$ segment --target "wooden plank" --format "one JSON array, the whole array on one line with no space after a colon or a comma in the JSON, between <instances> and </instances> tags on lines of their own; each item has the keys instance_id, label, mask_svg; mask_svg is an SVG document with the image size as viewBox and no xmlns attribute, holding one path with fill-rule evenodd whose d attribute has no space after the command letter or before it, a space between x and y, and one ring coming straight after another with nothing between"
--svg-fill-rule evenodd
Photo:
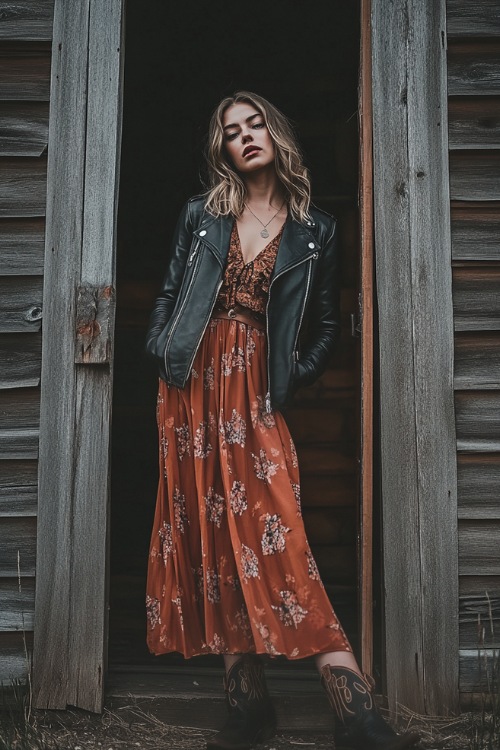
<instances>
[{"instance_id":1,"label":"wooden plank","mask_svg":"<svg viewBox=\"0 0 500 750\"><path fill-rule=\"evenodd\" d=\"M0 219L0 275L43 275L43 267L45 222L43 218L22 218L18 219Z\"/></svg>"},{"instance_id":2,"label":"wooden plank","mask_svg":"<svg viewBox=\"0 0 500 750\"><path fill-rule=\"evenodd\" d=\"M388 5L382 0L373 0L372 28L373 68L375 237L379 310L382 478L384 557L384 590L391 593L385 600L385 641L389 704L400 702L419 712L441 714L457 710L458 586L456 522L456 464L452 382L453 352L447 122L446 51L443 38L445 27L445 2L408 0ZM447 632L445 641L438 634Z\"/></svg>"},{"instance_id":3,"label":"wooden plank","mask_svg":"<svg viewBox=\"0 0 500 750\"><path fill-rule=\"evenodd\" d=\"M487 575L496 576L500 575L500 556L497 552L500 548L500 520L468 520L459 521L459 567L461 575Z\"/></svg>"},{"instance_id":4,"label":"wooden plank","mask_svg":"<svg viewBox=\"0 0 500 750\"><path fill-rule=\"evenodd\" d=\"M41 418L40 488L38 538L40 564L37 575L34 675L34 705L41 707L65 707L66 703L96 711L102 710L107 628L107 526L109 495L109 455L112 372L110 367L75 367L75 288L83 284L114 286L119 151L121 131L122 42L123 0L84 0L76 11L60 0L55 4L49 151L50 174L47 207L47 231L44 299L50 299L44 315L45 324L56 326L70 298L70 310L63 313L71 329L56 337L44 337ZM59 465L58 477L53 474L54 455ZM56 674L48 685L46 673ZM60 393L64 391L66 404L61 404ZM60 617L61 601L66 612ZM72 164L71 174L67 169L68 159Z\"/></svg>"},{"instance_id":5,"label":"wooden plank","mask_svg":"<svg viewBox=\"0 0 500 750\"><path fill-rule=\"evenodd\" d=\"M477 648L483 644L500 648L500 589L492 589L489 593L485 591L478 595L461 596L459 617L460 625L460 648Z\"/></svg>"},{"instance_id":6,"label":"wooden plank","mask_svg":"<svg viewBox=\"0 0 500 750\"><path fill-rule=\"evenodd\" d=\"M340 544L347 545L351 542L352 544L356 539L356 514L354 509L348 508L337 509L315 508L304 508L303 513L304 521L309 541L311 545L321 544L328 545L336 545Z\"/></svg>"},{"instance_id":7,"label":"wooden plank","mask_svg":"<svg viewBox=\"0 0 500 750\"><path fill-rule=\"evenodd\" d=\"M299 463L301 470L301 476L312 474L317 476L346 475L351 475L357 472L358 468L358 463L355 456L355 444L347 444L328 446L319 444L315 445L309 444L305 446L296 445Z\"/></svg>"},{"instance_id":8,"label":"wooden plank","mask_svg":"<svg viewBox=\"0 0 500 750\"><path fill-rule=\"evenodd\" d=\"M14 39L26 41L50 41L52 37L52 28L54 0L15 0L17 1L3 0L1 10L0 39L12 40Z\"/></svg>"},{"instance_id":9,"label":"wooden plank","mask_svg":"<svg viewBox=\"0 0 500 750\"><path fill-rule=\"evenodd\" d=\"M37 580L35 610L35 630L33 664L33 706L43 708L67 708L70 654L69 646L70 605L72 530L74 463L74 428L76 393L74 361L74 291L79 279L82 236L86 118L89 0L70 6L62 0L55 2L48 152L46 254L44 285L44 330L58 330L58 336L43 336L40 430L40 454ZM57 472L52 471L55 462L58 468ZM53 677L46 681L47 673Z\"/></svg>"},{"instance_id":10,"label":"wooden plank","mask_svg":"<svg viewBox=\"0 0 500 750\"><path fill-rule=\"evenodd\" d=\"M455 371L454 384L456 390L485 389L491 390L500 388L500 335L489 332L458 332L455 337Z\"/></svg>"},{"instance_id":11,"label":"wooden plank","mask_svg":"<svg viewBox=\"0 0 500 750\"><path fill-rule=\"evenodd\" d=\"M447 33L449 38L460 37L484 37L500 35L500 6L497 0L480 0L472 4L469 0L447 0Z\"/></svg>"},{"instance_id":12,"label":"wooden plank","mask_svg":"<svg viewBox=\"0 0 500 750\"><path fill-rule=\"evenodd\" d=\"M449 139L449 149L488 148L500 148L500 97L462 97L450 98L448 103Z\"/></svg>"},{"instance_id":13,"label":"wooden plank","mask_svg":"<svg viewBox=\"0 0 500 750\"><path fill-rule=\"evenodd\" d=\"M352 443L356 438L355 407L354 394L346 398L339 394L332 405L332 409L320 405L316 408L294 407L287 411L286 420L295 441L301 445L324 442L328 443L341 442L345 440Z\"/></svg>"},{"instance_id":14,"label":"wooden plank","mask_svg":"<svg viewBox=\"0 0 500 750\"><path fill-rule=\"evenodd\" d=\"M35 585L35 580L32 578L23 578L21 582L11 579L0 580L0 631L12 631L33 630Z\"/></svg>"},{"instance_id":15,"label":"wooden plank","mask_svg":"<svg viewBox=\"0 0 500 750\"><path fill-rule=\"evenodd\" d=\"M471 204L467 205L452 203L451 210L452 248L454 261L468 260L483 261L491 260L500 261L500 203L482 204Z\"/></svg>"},{"instance_id":16,"label":"wooden plank","mask_svg":"<svg viewBox=\"0 0 500 750\"><path fill-rule=\"evenodd\" d=\"M464 391L455 393L455 407L457 438L457 447L459 451L490 452L500 451L500 392L485 391L485 392Z\"/></svg>"},{"instance_id":17,"label":"wooden plank","mask_svg":"<svg viewBox=\"0 0 500 750\"><path fill-rule=\"evenodd\" d=\"M4 41L0 48L0 100L23 101L48 101L49 97L50 71L50 42L25 43L18 41Z\"/></svg>"},{"instance_id":18,"label":"wooden plank","mask_svg":"<svg viewBox=\"0 0 500 750\"><path fill-rule=\"evenodd\" d=\"M23 459L21 460L36 459L38 456L38 445L39 433L38 429L30 428L13 428L9 429L0 429L0 460L5 459Z\"/></svg>"},{"instance_id":19,"label":"wooden plank","mask_svg":"<svg viewBox=\"0 0 500 750\"><path fill-rule=\"evenodd\" d=\"M36 159L26 158L9 158L0 159L0 217L45 216L45 210L47 169L46 158L42 157Z\"/></svg>"},{"instance_id":20,"label":"wooden plank","mask_svg":"<svg viewBox=\"0 0 500 750\"><path fill-rule=\"evenodd\" d=\"M115 288L111 285L100 286L89 284L79 285L77 292L75 362L83 364L102 364L110 362L112 348L111 335L114 327L115 309Z\"/></svg>"},{"instance_id":21,"label":"wooden plank","mask_svg":"<svg viewBox=\"0 0 500 750\"><path fill-rule=\"evenodd\" d=\"M36 461L0 461L0 490L14 489L23 486L27 488L37 488L37 476L38 466Z\"/></svg>"},{"instance_id":22,"label":"wooden plank","mask_svg":"<svg viewBox=\"0 0 500 750\"><path fill-rule=\"evenodd\" d=\"M30 655L32 651L33 635L29 631L25 633L19 632L6 632L0 633L0 652L2 655L0 662L0 681L9 686L11 680L25 680L30 669L31 664L30 659Z\"/></svg>"},{"instance_id":23,"label":"wooden plank","mask_svg":"<svg viewBox=\"0 0 500 750\"><path fill-rule=\"evenodd\" d=\"M500 330L500 267L493 266L489 267L485 266L475 267L470 265L466 267L458 267L453 270L453 295L454 327L456 331L481 330Z\"/></svg>"},{"instance_id":24,"label":"wooden plank","mask_svg":"<svg viewBox=\"0 0 500 750\"><path fill-rule=\"evenodd\" d=\"M22 517L3 517L0 526L0 578L34 577L35 573L36 529L36 518L24 516Z\"/></svg>"},{"instance_id":25,"label":"wooden plank","mask_svg":"<svg viewBox=\"0 0 500 750\"><path fill-rule=\"evenodd\" d=\"M32 486L23 486L3 487L0 486L0 517L13 517L30 516L35 517L37 514L37 489L36 485ZM15 463L21 463L19 460Z\"/></svg>"},{"instance_id":26,"label":"wooden plank","mask_svg":"<svg viewBox=\"0 0 500 750\"><path fill-rule=\"evenodd\" d=\"M102 710L107 639L108 531L110 484L110 459L112 383L112 368L78 366L76 387L77 425L75 437L78 447L76 454L74 488L72 591L70 640L71 662L69 703L93 710ZM87 135L85 158L85 188L80 286L87 285L109 290L102 298L110 304L105 305L101 321L112 334L114 327L114 307L115 269L123 74L123 24L124 0L92 0L89 33L89 51ZM99 361L112 361L112 344L107 343L103 328L103 343L97 345L93 356ZM101 416L98 421L94 418L95 408ZM95 607L102 615L96 620Z\"/></svg>"},{"instance_id":27,"label":"wooden plank","mask_svg":"<svg viewBox=\"0 0 500 750\"><path fill-rule=\"evenodd\" d=\"M500 455L468 455L460 454L458 458L458 518L463 519L500 519L500 497L499 493L500 481Z\"/></svg>"},{"instance_id":28,"label":"wooden plank","mask_svg":"<svg viewBox=\"0 0 500 750\"><path fill-rule=\"evenodd\" d=\"M9 388L31 387L39 384L40 380L41 354L41 338L40 333L31 333L27 334L0 334L0 389Z\"/></svg>"},{"instance_id":29,"label":"wooden plank","mask_svg":"<svg viewBox=\"0 0 500 750\"><path fill-rule=\"evenodd\" d=\"M460 671L460 691L477 693L484 692L487 696L489 692L487 685L487 671L491 674L491 665L495 656L494 649L460 649L459 655Z\"/></svg>"},{"instance_id":30,"label":"wooden plank","mask_svg":"<svg viewBox=\"0 0 500 750\"><path fill-rule=\"evenodd\" d=\"M48 103L42 102L17 102L0 102L0 156L13 156L40 157L47 147L48 137L48 124L49 110Z\"/></svg>"},{"instance_id":31,"label":"wooden plank","mask_svg":"<svg viewBox=\"0 0 500 750\"><path fill-rule=\"evenodd\" d=\"M355 507L357 502L357 490L356 485L351 476L330 476L326 475L322 476L317 476L313 473L308 474L301 474L301 490L302 506L307 507L312 506L316 507L320 506L333 507Z\"/></svg>"},{"instance_id":32,"label":"wooden plank","mask_svg":"<svg viewBox=\"0 0 500 750\"><path fill-rule=\"evenodd\" d=\"M490 151L452 151L449 156L450 176L450 192L452 200L475 201L491 201L500 200L500 150Z\"/></svg>"},{"instance_id":33,"label":"wooden plank","mask_svg":"<svg viewBox=\"0 0 500 750\"><path fill-rule=\"evenodd\" d=\"M357 579L357 558L356 551L353 545L347 545L343 546L337 545L334 548L329 545L315 545L312 549L313 554L321 574L322 579L326 583L330 581L338 585L354 585Z\"/></svg>"},{"instance_id":34,"label":"wooden plank","mask_svg":"<svg viewBox=\"0 0 500 750\"><path fill-rule=\"evenodd\" d=\"M32 332L40 330L42 314L42 278L33 276L23 277L6 276L8 277L0 277L0 333L13 333Z\"/></svg>"},{"instance_id":35,"label":"wooden plank","mask_svg":"<svg viewBox=\"0 0 500 750\"><path fill-rule=\"evenodd\" d=\"M40 393L38 388L25 388L21 389L14 389L0 390L0 428L4 429L16 427L38 427L39 421Z\"/></svg>"},{"instance_id":36,"label":"wooden plank","mask_svg":"<svg viewBox=\"0 0 500 750\"><path fill-rule=\"evenodd\" d=\"M369 674L373 673L373 481L374 383L373 379L374 365L374 245L372 97L371 0L361 0L361 29L359 91L360 173L360 181L358 197L360 209L361 255L361 465L359 565L359 609L361 620L361 668Z\"/></svg>"},{"instance_id":37,"label":"wooden plank","mask_svg":"<svg viewBox=\"0 0 500 750\"><path fill-rule=\"evenodd\" d=\"M451 42L448 47L448 95L453 96L473 96L498 95L500 88L500 40L494 39L492 40L481 40L473 42Z\"/></svg>"}]
</instances>

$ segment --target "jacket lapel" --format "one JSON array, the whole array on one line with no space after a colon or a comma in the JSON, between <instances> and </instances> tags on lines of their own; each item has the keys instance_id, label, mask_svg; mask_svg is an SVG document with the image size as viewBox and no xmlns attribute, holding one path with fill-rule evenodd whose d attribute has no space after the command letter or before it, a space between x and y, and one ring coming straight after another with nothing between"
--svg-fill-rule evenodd
<instances>
[{"instance_id":1,"label":"jacket lapel","mask_svg":"<svg viewBox=\"0 0 500 750\"><path fill-rule=\"evenodd\" d=\"M289 216L286 221L279 247L275 265L271 278L275 277L291 266L312 255L320 247L311 229L295 220ZM193 233L203 242L209 246L223 268L225 267L229 249L230 239L234 218L230 216L224 216L214 217L209 214L205 214L200 225Z\"/></svg>"}]
</instances>

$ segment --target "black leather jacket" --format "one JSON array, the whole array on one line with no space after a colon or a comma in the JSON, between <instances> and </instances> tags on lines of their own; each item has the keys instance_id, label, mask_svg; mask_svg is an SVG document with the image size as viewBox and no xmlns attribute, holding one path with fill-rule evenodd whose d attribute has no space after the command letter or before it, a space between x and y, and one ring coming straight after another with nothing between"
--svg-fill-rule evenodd
<instances>
[{"instance_id":1,"label":"black leather jacket","mask_svg":"<svg viewBox=\"0 0 500 750\"><path fill-rule=\"evenodd\" d=\"M268 393L266 399L266 409L285 407L298 386L311 384L324 370L340 333L339 257L335 218L311 206L311 220L302 224L288 216L283 233L270 283L267 311L267 347ZM233 219L230 215L216 218L204 210L204 198L196 197L188 201L181 213L173 239L167 271L153 310L147 335L146 351L158 362L161 377L169 384L183 388L190 374L195 356L212 313L223 278L230 241ZM307 332L299 350L299 333L306 316Z\"/></svg>"}]
</instances>

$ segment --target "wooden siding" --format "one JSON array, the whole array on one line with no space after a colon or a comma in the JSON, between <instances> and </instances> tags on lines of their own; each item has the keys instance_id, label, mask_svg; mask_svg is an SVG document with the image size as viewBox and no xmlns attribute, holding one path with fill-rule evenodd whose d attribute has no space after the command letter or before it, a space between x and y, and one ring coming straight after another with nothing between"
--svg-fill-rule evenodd
<instances>
[{"instance_id":1,"label":"wooden siding","mask_svg":"<svg viewBox=\"0 0 500 750\"><path fill-rule=\"evenodd\" d=\"M450 187L453 257L453 300L455 339L455 407L457 435L460 603L460 686L465 707L468 693L477 690L481 677L478 670L478 648L491 611L496 636L491 636L487 626L484 637L486 648L498 647L500 639L500 430L500 72L500 3L496 0L485 0L472 4L464 0L448 0L448 92Z\"/></svg>"},{"instance_id":2,"label":"wooden siding","mask_svg":"<svg viewBox=\"0 0 500 750\"><path fill-rule=\"evenodd\" d=\"M373 117L376 273L379 311L382 510L387 691L392 706L398 701L419 712L442 713L456 710L458 703L458 580L455 434L452 385L453 351L451 258L447 145L445 3L434 0L408 0L390 3L373 0Z\"/></svg>"},{"instance_id":3,"label":"wooden siding","mask_svg":"<svg viewBox=\"0 0 500 750\"><path fill-rule=\"evenodd\" d=\"M0 680L25 677L29 665L25 656L25 645L32 650L34 606L37 510L37 482L40 391L42 294L47 168L48 106L51 48L53 0L2 2L0 32L0 379Z\"/></svg>"}]
</instances>

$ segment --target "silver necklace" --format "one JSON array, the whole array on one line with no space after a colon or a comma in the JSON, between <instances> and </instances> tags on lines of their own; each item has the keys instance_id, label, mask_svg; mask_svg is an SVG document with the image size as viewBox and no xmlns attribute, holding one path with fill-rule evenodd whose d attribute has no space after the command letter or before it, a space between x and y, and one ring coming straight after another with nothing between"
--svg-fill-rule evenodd
<instances>
[{"instance_id":1,"label":"silver necklace","mask_svg":"<svg viewBox=\"0 0 500 750\"><path fill-rule=\"evenodd\" d=\"M248 209L253 216L259 221L263 228L260 232L260 236L263 238L267 238L270 236L267 227L274 219L282 209L285 203L285 199L282 204L276 212L269 221L265 225L246 203L244 204Z\"/></svg>"}]
</instances>

